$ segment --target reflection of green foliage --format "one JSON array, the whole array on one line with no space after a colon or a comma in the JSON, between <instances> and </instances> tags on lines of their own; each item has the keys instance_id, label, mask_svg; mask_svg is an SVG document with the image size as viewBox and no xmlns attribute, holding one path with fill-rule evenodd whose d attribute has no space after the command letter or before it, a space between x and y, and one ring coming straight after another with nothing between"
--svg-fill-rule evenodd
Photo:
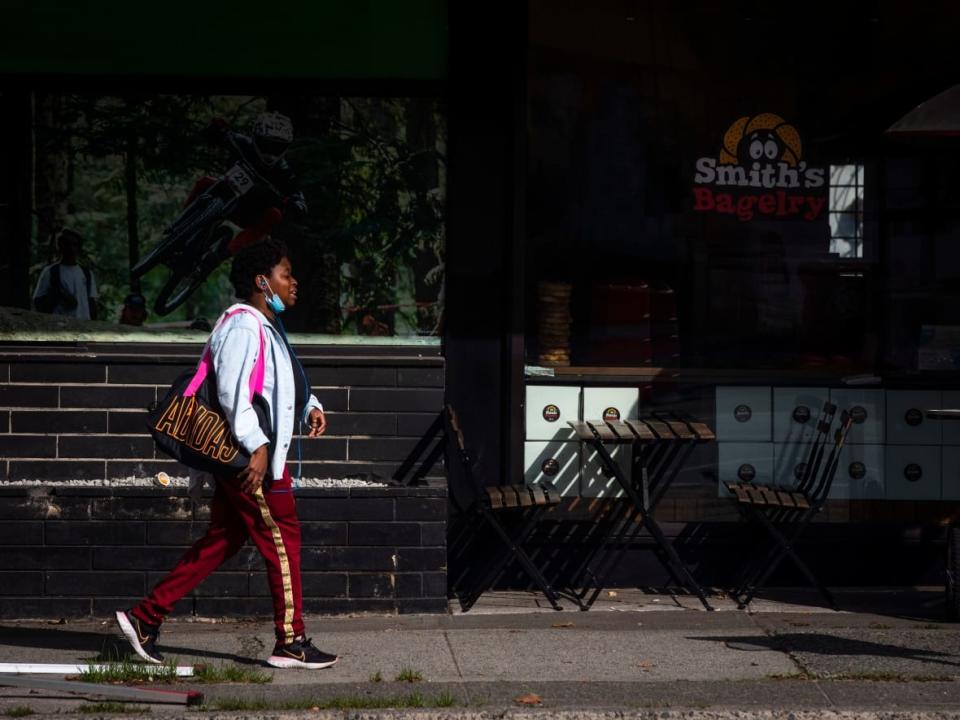
<instances>
[{"instance_id":1,"label":"reflection of green foliage","mask_svg":"<svg viewBox=\"0 0 960 720\"><path fill-rule=\"evenodd\" d=\"M73 182L70 197L71 214L64 223L80 232L85 238L83 263L93 270L98 286L102 319L117 320L124 296L129 292L129 267L125 162L131 147L136 156L136 193L141 256L161 240L165 226L180 212L185 197L198 176L221 170L223 153L201 141L201 132L212 117L221 116L243 128L266 105L262 99L230 96L132 96L124 98L68 95L62 132L69 134L72 153ZM232 296L225 268L219 268L185 305L164 318L149 317L147 322L183 320L200 316L215 317ZM142 292L151 304L167 278L167 270L161 266L141 279ZM45 252L36 252L35 274L48 262Z\"/></svg>"},{"instance_id":2,"label":"reflection of green foliage","mask_svg":"<svg viewBox=\"0 0 960 720\"><path fill-rule=\"evenodd\" d=\"M336 218L319 231L323 242L333 244L346 271L340 279L344 332L367 333L381 331L432 332L437 325L441 309L438 302L418 309L415 276L435 288L431 298L438 298L442 279L444 186L437 170L441 163L445 128L437 103L403 100L377 100L365 98L341 100L341 113L328 140L299 143L296 158L307 171L302 175L308 197L328 198L337 205L317 215ZM420 123L433 131L424 137L410 137L408 123L415 110L420 110ZM427 257L427 268L415 261Z\"/></svg>"},{"instance_id":3,"label":"reflection of green foliage","mask_svg":"<svg viewBox=\"0 0 960 720\"><path fill-rule=\"evenodd\" d=\"M444 230L443 151L446 127L436 101L364 98L334 100L329 132L299 133L289 154L311 208L311 214L293 230L305 248L333 252L332 272L339 273L342 332L435 333L441 316ZM212 117L223 116L236 129L245 129L255 114L267 107L264 98L232 96L145 96L109 97L66 95L58 147L69 147L72 161L68 216L61 220L85 236L84 262L96 273L103 319L116 319L129 285L128 229L127 224L130 158L134 158L136 210L141 256L159 242L166 226L180 212L184 198L198 176L224 171L225 150L207 146L199 135ZM184 306L165 318L150 317L151 322L215 316L232 298L227 266L221 266ZM166 277L167 269L160 267L141 278L142 291L151 305ZM47 247L34 246L33 282L47 260ZM318 261L308 252L305 262Z\"/></svg>"},{"instance_id":4,"label":"reflection of green foliage","mask_svg":"<svg viewBox=\"0 0 960 720\"><path fill-rule=\"evenodd\" d=\"M129 268L125 218L126 202L123 185L122 159L115 156L101 158L88 158L78 162L78 176L82 181L76 183L71 201L78 209L69 223L87 239L84 245L84 263L94 270L98 286L103 319L117 320L123 298L128 292ZM140 217L141 241L145 250L159 242L163 228L179 211L185 193L193 179L185 175L180 186L142 181L138 184L138 205ZM222 277L199 289L189 305L183 306L163 320L181 320L196 316L215 316L222 307L220 297L224 289ZM157 268L141 279L142 291L149 300L155 297L166 278L166 268ZM79 208L97 208L93 210L79 210Z\"/></svg>"}]
</instances>

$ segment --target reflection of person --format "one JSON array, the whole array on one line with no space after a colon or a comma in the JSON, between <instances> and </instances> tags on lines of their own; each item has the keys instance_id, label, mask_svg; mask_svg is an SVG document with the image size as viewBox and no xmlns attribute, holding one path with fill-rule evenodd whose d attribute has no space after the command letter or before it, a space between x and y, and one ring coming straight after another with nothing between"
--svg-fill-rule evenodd
<instances>
[{"instance_id":1,"label":"reflection of person","mask_svg":"<svg viewBox=\"0 0 960 720\"><path fill-rule=\"evenodd\" d=\"M146 307L145 298L140 293L130 293L125 297L119 322L126 325L141 326L146 319L148 312Z\"/></svg>"},{"instance_id":2,"label":"reflection of person","mask_svg":"<svg viewBox=\"0 0 960 720\"><path fill-rule=\"evenodd\" d=\"M79 265L78 261L82 240L78 233L69 229L62 229L57 238L57 243L60 257L59 261L44 267L40 274L33 296L34 306L38 311L88 320L96 318L96 307L97 289L93 273L86 267Z\"/></svg>"},{"instance_id":3,"label":"reflection of person","mask_svg":"<svg viewBox=\"0 0 960 720\"><path fill-rule=\"evenodd\" d=\"M244 309L215 328L210 343L219 399L235 437L251 455L248 466L237 475L229 472L216 475L209 528L163 580L130 612L117 611L117 620L137 655L155 664L163 661L156 647L160 623L178 601L241 547L249 535L266 562L268 581L273 599L277 644L267 662L274 667L319 669L333 665L339 658L318 650L304 634L300 568L300 530L292 489L292 480L285 463L295 425L309 424L309 437L318 437L325 432L326 422L322 407L311 393L306 376L288 342L278 313L297 302L297 287L284 243L270 239L243 249L234 260L231 276L237 296L247 299L227 310ZM264 435L246 390L259 348L260 327L265 334L265 374L263 390L274 423L272 438Z\"/></svg>"},{"instance_id":4,"label":"reflection of person","mask_svg":"<svg viewBox=\"0 0 960 720\"><path fill-rule=\"evenodd\" d=\"M282 202L254 184L230 219L243 229L231 240L222 246L220 256L225 258L235 254L239 249L262 239L287 216L301 216L307 214L307 204L292 169L284 157L293 137L293 127L289 118L277 112L265 112L257 116L248 135L232 131L222 118L215 118L204 132L208 139L229 149L232 163L241 159L283 194ZM196 182L185 204L189 205L199 195L206 191L218 181L216 177L205 176ZM282 208L275 206L282 203Z\"/></svg>"}]
</instances>

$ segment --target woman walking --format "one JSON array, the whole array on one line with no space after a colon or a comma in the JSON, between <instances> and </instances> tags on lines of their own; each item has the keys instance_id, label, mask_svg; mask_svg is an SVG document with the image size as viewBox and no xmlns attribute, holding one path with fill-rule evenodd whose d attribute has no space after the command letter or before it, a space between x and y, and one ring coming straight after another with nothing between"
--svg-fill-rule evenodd
<instances>
[{"instance_id":1,"label":"woman walking","mask_svg":"<svg viewBox=\"0 0 960 720\"><path fill-rule=\"evenodd\" d=\"M294 431L309 427L308 437L315 438L325 433L326 421L322 407L310 390L306 375L289 344L278 315L297 302L298 284L293 275L286 245L272 237L242 249L235 257L230 276L237 297L245 299L227 310L209 338L219 403L237 440L250 455L248 466L236 474L229 471L216 475L209 529L136 607L115 613L121 630L139 657L156 664L163 660L156 646L160 625L176 603L232 555L250 538L264 558L274 609L277 644L267 662L273 667L321 669L334 665L339 657L318 650L306 636L303 622L300 565L300 531L290 475L285 464ZM262 394L269 407L273 433L269 438L263 431L249 396L249 380L259 353L261 332L264 339L264 377Z\"/></svg>"}]
</instances>

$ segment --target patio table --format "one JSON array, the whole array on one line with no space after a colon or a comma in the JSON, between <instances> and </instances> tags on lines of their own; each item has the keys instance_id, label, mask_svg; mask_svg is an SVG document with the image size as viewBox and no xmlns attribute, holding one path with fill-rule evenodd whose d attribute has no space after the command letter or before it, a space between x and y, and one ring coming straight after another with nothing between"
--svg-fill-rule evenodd
<instances>
[{"instance_id":1,"label":"patio table","mask_svg":"<svg viewBox=\"0 0 960 720\"><path fill-rule=\"evenodd\" d=\"M637 420L602 420L568 421L578 438L595 450L605 472L619 484L637 514L636 524L631 523L629 517L618 526L612 524L606 544L608 552L638 534L645 526L664 555L660 561L675 580L698 597L707 610L712 610L703 589L694 578L653 516L653 512L689 458L696 445L715 440L714 432L702 421L663 413L657 413ZM631 445L635 451L629 477L612 457L608 445ZM597 579L594 600L602 585L604 575ZM616 541L609 543L615 533Z\"/></svg>"}]
</instances>

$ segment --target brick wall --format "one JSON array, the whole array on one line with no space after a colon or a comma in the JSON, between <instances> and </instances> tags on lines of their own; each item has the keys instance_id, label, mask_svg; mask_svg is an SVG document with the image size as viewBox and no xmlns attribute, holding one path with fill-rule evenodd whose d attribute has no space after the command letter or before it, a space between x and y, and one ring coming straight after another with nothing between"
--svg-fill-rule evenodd
<instances>
[{"instance_id":1,"label":"brick wall","mask_svg":"<svg viewBox=\"0 0 960 720\"><path fill-rule=\"evenodd\" d=\"M187 475L187 469L157 453L144 425L146 406L161 396L175 377L195 365L200 345L125 345L104 343L20 346L0 343L0 617L46 617L104 615L129 604L148 590L205 529L208 503L194 503L182 489L82 487L70 482L154 477L161 469L173 476ZM306 612L443 612L446 608L446 483L441 461L436 460L434 428L443 399L444 365L437 347L297 347L314 389L328 413L328 433L321 439L303 439L303 477L338 478L360 474L417 481L410 487L299 490L298 507L303 526L303 564ZM260 558L253 547L247 546L176 609L205 616L271 615L271 604ZM12 485L17 480L40 480L41 486Z\"/></svg>"},{"instance_id":2,"label":"brick wall","mask_svg":"<svg viewBox=\"0 0 960 720\"><path fill-rule=\"evenodd\" d=\"M175 377L195 365L201 346L139 345L133 347L103 343L59 348L0 345L0 479L37 479L45 481L114 479L133 476L152 477L161 469L175 476L186 474L186 469L157 453L145 427L145 407L161 396ZM438 348L408 347L353 348L308 346L297 349L318 397L328 412L328 433L322 438L302 442L304 477L340 477L371 472L389 479L417 449L425 457L433 441L421 442L442 408L444 369ZM422 473L433 478L443 477L439 464L434 463ZM288 459L296 461L295 446Z\"/></svg>"},{"instance_id":3,"label":"brick wall","mask_svg":"<svg viewBox=\"0 0 960 720\"><path fill-rule=\"evenodd\" d=\"M192 541L204 534L209 507L207 500L195 503L183 489L0 486L0 618L44 618L104 616L132 604L169 570ZM305 613L437 613L446 611L446 489L442 486L333 489L301 489L296 498L302 527L302 571ZM249 544L175 608L175 613L205 616L272 616L272 606L261 558Z\"/></svg>"}]
</instances>

